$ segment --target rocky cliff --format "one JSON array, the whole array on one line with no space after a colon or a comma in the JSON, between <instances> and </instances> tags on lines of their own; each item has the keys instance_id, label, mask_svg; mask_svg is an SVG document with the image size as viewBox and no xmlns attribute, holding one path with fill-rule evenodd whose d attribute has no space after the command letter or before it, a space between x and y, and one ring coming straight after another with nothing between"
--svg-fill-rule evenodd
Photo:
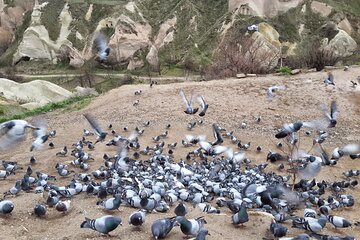
<instances>
[{"instance_id":1,"label":"rocky cliff","mask_svg":"<svg viewBox=\"0 0 360 240\"><path fill-rule=\"evenodd\" d=\"M355 7L360 5L356 0L347 1L347 6L336 0L317 1L301 0L221 0L217 1L169 0L135 0L131 1L113 0L104 1L90 0L9 0L5 3L0 0L0 11L1 15L0 36L1 51L0 64L4 65L42 59L55 64L62 62L79 69L87 62L97 59L97 50L93 43L98 33L105 34L110 51L108 57L103 64L120 66L132 70L148 65L157 70L158 66L184 64L196 71L211 62L218 45L232 32L241 31L254 24L266 23L260 31L247 32L264 43L264 47L279 55L281 47L287 48L285 54L294 54L297 47L311 35L319 35L323 40L323 47L341 57L353 55L357 50L357 43L360 33L360 9ZM278 59L274 59L275 66Z\"/></svg>"}]
</instances>

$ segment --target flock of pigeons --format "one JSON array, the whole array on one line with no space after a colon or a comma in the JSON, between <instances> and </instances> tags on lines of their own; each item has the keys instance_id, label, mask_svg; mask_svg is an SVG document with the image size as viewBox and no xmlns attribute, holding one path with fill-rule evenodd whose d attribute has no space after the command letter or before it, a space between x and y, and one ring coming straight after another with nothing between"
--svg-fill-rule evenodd
<instances>
[{"instance_id":1,"label":"flock of pigeons","mask_svg":"<svg viewBox=\"0 0 360 240\"><path fill-rule=\"evenodd\" d=\"M360 223L350 221L336 214L337 209L350 208L354 206L355 198L345 192L347 188L355 188L358 184L356 177L360 175L360 171L351 169L344 173L344 180L331 182L315 180L322 168L334 166L340 158L349 157L354 160L360 158L360 144L350 144L337 148L329 155L323 146L328 136L326 129L336 127L338 114L336 102L332 101L329 110L324 108L324 120L302 121L284 125L274 136L279 141L276 146L279 151L269 151L266 163L254 164L246 155L247 151L251 151L251 143L243 144L235 135L233 131L229 131L216 124L212 124L213 138L207 140L205 136L186 135L179 146L177 142L165 142L171 128L171 123L164 127L163 132L152 138L154 145L144 147L139 144L145 129L152 124L147 122L131 131L125 126L122 130L128 137L119 135L111 123L105 131L92 114L83 114L93 131L84 129L84 134L70 146L66 146L54 155L57 159L71 158L71 166L58 162L55 167L59 177L33 170L37 160L32 157L24 175L16 181L15 185L4 193L4 198L0 202L0 216L9 214L16 208L11 200L22 192L33 192L47 195L46 202L36 204L33 211L36 216L41 217L46 216L49 207L65 213L71 210L71 201L79 194L94 196L96 205L110 212L118 209L122 205L136 209L128 218L128 224L139 227L144 223L147 215L156 212L174 211L174 217L158 219L152 223L151 230L154 239L166 238L174 227L179 226L182 233L186 236L201 240L205 239L209 233L206 227L207 221L211 221L211 217L200 216L194 219L188 219L189 206L197 207L206 214L220 214L228 211L232 213L229 222L236 226L246 225L252 212L266 212L272 219L266 239L282 239L305 240L310 238L336 240L351 240L353 236L333 236L322 234L322 230L328 225L337 228L357 227ZM0 149L7 149L26 138L27 129L33 129L34 138L29 151L41 149L46 143L51 148L55 148L52 139L56 138L56 130L47 133L44 122L37 120L33 125L24 120L12 120L0 124ZM88 228L107 235L122 224L123 219L115 214L93 219L86 218L79 224L81 228ZM185 104L185 114L205 116L209 105L203 96L191 95L188 99L181 89L180 94ZM0 178L5 178L12 174L23 173L17 162L2 160L4 170L0 170ZM114 157L104 152L103 159L93 159L90 152L96 150L98 144L105 143L110 148L115 146L118 150ZM306 152L299 149L300 135L311 139L316 153ZM286 238L289 229L282 223L292 221L292 227L306 230L302 234ZM179 147L189 149L183 159L174 159L174 152ZM268 97L274 97L274 92L286 88L274 86L268 89ZM279 174L266 170L269 163L278 165ZM93 161L103 161L101 167L89 173ZM68 179L68 184L64 186L55 185L58 177ZM197 124L203 124L203 119L187 125L189 131ZM299 216L294 213L303 208L303 215ZM259 145L254 151L263 151ZM134 95L141 95L142 91L138 90ZM195 107L195 99L200 105ZM262 120L258 117L255 124Z\"/></svg>"}]
</instances>

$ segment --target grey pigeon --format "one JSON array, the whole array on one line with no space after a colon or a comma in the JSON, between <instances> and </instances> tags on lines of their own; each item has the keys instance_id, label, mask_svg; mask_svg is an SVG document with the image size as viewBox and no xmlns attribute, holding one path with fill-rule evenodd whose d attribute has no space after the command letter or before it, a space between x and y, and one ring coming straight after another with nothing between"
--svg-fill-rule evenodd
<instances>
[{"instance_id":1,"label":"grey pigeon","mask_svg":"<svg viewBox=\"0 0 360 240\"><path fill-rule=\"evenodd\" d=\"M145 224L145 212L143 211L135 211L137 212L133 212L129 217L129 224L135 226L141 226L144 222Z\"/></svg>"},{"instance_id":2,"label":"grey pigeon","mask_svg":"<svg viewBox=\"0 0 360 240\"><path fill-rule=\"evenodd\" d=\"M80 228L89 228L101 233L109 235L109 231L110 232L114 230L120 225L122 224L122 221L120 217L118 217L110 215L108 215L95 219L93 219L85 218L85 220L80 226Z\"/></svg>"},{"instance_id":3,"label":"grey pigeon","mask_svg":"<svg viewBox=\"0 0 360 240\"><path fill-rule=\"evenodd\" d=\"M316 177L319 172L320 172L322 164L322 159L318 157L313 156L309 156L311 157L308 157L309 161L310 162L306 164L305 167L298 169L298 175L301 179L305 179L310 180Z\"/></svg>"},{"instance_id":4,"label":"grey pigeon","mask_svg":"<svg viewBox=\"0 0 360 240\"><path fill-rule=\"evenodd\" d=\"M209 106L205 101L204 97L203 96L199 96L198 98L199 104L200 102L201 108L202 108L200 114L199 112L199 116L203 117L203 115L204 117Z\"/></svg>"},{"instance_id":5,"label":"grey pigeon","mask_svg":"<svg viewBox=\"0 0 360 240\"><path fill-rule=\"evenodd\" d=\"M326 217L329 222L336 228L346 228L352 226L351 222L350 222L344 218L338 216L328 215Z\"/></svg>"},{"instance_id":6,"label":"grey pigeon","mask_svg":"<svg viewBox=\"0 0 360 240\"><path fill-rule=\"evenodd\" d=\"M3 196L13 195L17 195L21 190L21 186L22 180L17 180L14 187L10 188L10 190L9 190L3 194L5 195Z\"/></svg>"},{"instance_id":7,"label":"grey pigeon","mask_svg":"<svg viewBox=\"0 0 360 240\"><path fill-rule=\"evenodd\" d=\"M121 197L120 195L116 195L115 197L107 199L108 200L99 201L98 200L97 205L99 205L103 207L107 210L116 210L120 207L121 201Z\"/></svg>"},{"instance_id":8,"label":"grey pigeon","mask_svg":"<svg viewBox=\"0 0 360 240\"><path fill-rule=\"evenodd\" d=\"M45 205L41 204L37 204L34 208L34 213L36 216L41 217L45 215L47 211L47 209Z\"/></svg>"},{"instance_id":9,"label":"grey pigeon","mask_svg":"<svg viewBox=\"0 0 360 240\"><path fill-rule=\"evenodd\" d=\"M173 227L177 224L177 220L176 217L171 217L173 218L165 218L154 221L151 227L152 234L155 239L159 239L164 238L169 234Z\"/></svg>"},{"instance_id":10,"label":"grey pigeon","mask_svg":"<svg viewBox=\"0 0 360 240\"><path fill-rule=\"evenodd\" d=\"M37 120L37 122L33 125L35 125L37 129L33 130L33 134L35 138L30 148L30 151L36 150L41 148L46 141L48 140L49 136L46 132L45 123L41 120Z\"/></svg>"},{"instance_id":11,"label":"grey pigeon","mask_svg":"<svg viewBox=\"0 0 360 240\"><path fill-rule=\"evenodd\" d=\"M210 235L207 229L203 227L199 230L199 231L195 239L196 240L204 240L206 239L206 235Z\"/></svg>"},{"instance_id":12,"label":"grey pigeon","mask_svg":"<svg viewBox=\"0 0 360 240\"><path fill-rule=\"evenodd\" d=\"M285 227L278 223L272 222L270 225L270 230L274 237L278 238L286 236L288 230L289 229Z\"/></svg>"},{"instance_id":13,"label":"grey pigeon","mask_svg":"<svg viewBox=\"0 0 360 240\"><path fill-rule=\"evenodd\" d=\"M272 100L273 96L274 98L274 93L280 90L284 90L287 88L284 86L272 86L267 89L267 94L268 100Z\"/></svg>"},{"instance_id":14,"label":"grey pigeon","mask_svg":"<svg viewBox=\"0 0 360 240\"><path fill-rule=\"evenodd\" d=\"M58 201L55 206L55 209L60 212L66 213L70 210L71 202L70 200L66 200L64 201Z\"/></svg>"},{"instance_id":15,"label":"grey pigeon","mask_svg":"<svg viewBox=\"0 0 360 240\"><path fill-rule=\"evenodd\" d=\"M182 202L178 202L180 203L175 207L174 212L176 215L177 216L185 216L188 212L188 208L186 204Z\"/></svg>"},{"instance_id":16,"label":"grey pigeon","mask_svg":"<svg viewBox=\"0 0 360 240\"><path fill-rule=\"evenodd\" d=\"M182 98L182 99L186 105L186 110L184 112L187 114L194 114L200 109L198 108L193 108L192 103L193 105L193 96L192 94L190 100L187 99L183 91L184 90L180 90L180 94Z\"/></svg>"},{"instance_id":17,"label":"grey pigeon","mask_svg":"<svg viewBox=\"0 0 360 240\"><path fill-rule=\"evenodd\" d=\"M238 224L242 225L247 222L249 221L249 219L246 207L242 206L241 206L239 211L232 216L232 221L234 225L240 225Z\"/></svg>"},{"instance_id":18,"label":"grey pigeon","mask_svg":"<svg viewBox=\"0 0 360 240\"><path fill-rule=\"evenodd\" d=\"M187 236L197 236L201 228L207 223L206 220L201 217L195 219L191 219L189 220L184 217L178 217L181 231Z\"/></svg>"},{"instance_id":19,"label":"grey pigeon","mask_svg":"<svg viewBox=\"0 0 360 240\"><path fill-rule=\"evenodd\" d=\"M84 114L84 116L87 120L91 126L95 131L98 137L97 138L95 144L104 140L107 135L107 133L102 130L102 129L95 118L89 114Z\"/></svg>"},{"instance_id":20,"label":"grey pigeon","mask_svg":"<svg viewBox=\"0 0 360 240\"><path fill-rule=\"evenodd\" d=\"M328 122L329 122L328 128L332 128L336 126L337 122L337 116L338 114L337 105L335 101L332 101L331 104L330 108L330 112L328 112L325 106L322 107L324 112L325 117L326 117Z\"/></svg>"},{"instance_id":21,"label":"grey pigeon","mask_svg":"<svg viewBox=\"0 0 360 240\"><path fill-rule=\"evenodd\" d=\"M282 138L284 138L288 136L292 133L299 131L303 126L303 122L294 122L296 123L288 124L284 125L284 126L279 133L278 133L274 136L279 139Z\"/></svg>"},{"instance_id":22,"label":"grey pigeon","mask_svg":"<svg viewBox=\"0 0 360 240\"><path fill-rule=\"evenodd\" d=\"M4 214L4 215L8 214L12 212L14 208L14 205L12 201L8 200L0 200L0 214Z\"/></svg>"},{"instance_id":23,"label":"grey pigeon","mask_svg":"<svg viewBox=\"0 0 360 240\"><path fill-rule=\"evenodd\" d=\"M328 72L328 76L325 78L324 83L327 85L334 85L335 87L334 78L334 77L332 73L330 72Z\"/></svg>"},{"instance_id":24,"label":"grey pigeon","mask_svg":"<svg viewBox=\"0 0 360 240\"><path fill-rule=\"evenodd\" d=\"M23 120L9 120L11 121L4 122L0 124L0 150L4 150L10 147L11 147L18 142L24 140L26 136L26 130L29 128L34 130L38 130L38 128L28 123L27 121Z\"/></svg>"},{"instance_id":25,"label":"grey pigeon","mask_svg":"<svg viewBox=\"0 0 360 240\"><path fill-rule=\"evenodd\" d=\"M308 217L304 218L297 218L293 219L293 227L305 229L314 233L319 233L326 225L327 219L324 217L320 217L319 219Z\"/></svg>"}]
</instances>

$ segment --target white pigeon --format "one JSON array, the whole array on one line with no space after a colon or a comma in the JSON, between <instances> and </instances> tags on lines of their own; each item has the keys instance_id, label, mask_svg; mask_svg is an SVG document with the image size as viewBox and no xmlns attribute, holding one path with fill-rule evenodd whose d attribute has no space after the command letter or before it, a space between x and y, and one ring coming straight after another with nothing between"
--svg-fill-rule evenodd
<instances>
[{"instance_id":1,"label":"white pigeon","mask_svg":"<svg viewBox=\"0 0 360 240\"><path fill-rule=\"evenodd\" d=\"M0 150L4 150L10 147L16 143L25 139L26 135L26 129L31 128L29 129L38 130L40 129L28 123L27 121L23 120L11 120L0 124Z\"/></svg>"}]
</instances>

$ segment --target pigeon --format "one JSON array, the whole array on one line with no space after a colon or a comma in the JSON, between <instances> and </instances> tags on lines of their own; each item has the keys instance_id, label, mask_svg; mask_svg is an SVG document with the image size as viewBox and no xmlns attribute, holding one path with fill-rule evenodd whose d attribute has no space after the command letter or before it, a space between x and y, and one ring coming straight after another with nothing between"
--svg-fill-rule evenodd
<instances>
[{"instance_id":1,"label":"pigeon","mask_svg":"<svg viewBox=\"0 0 360 240\"><path fill-rule=\"evenodd\" d=\"M289 124L285 124L281 130L281 131L276 134L275 136L277 139L284 138L288 136L292 133L299 131L303 126L303 122L294 122L296 123Z\"/></svg>"},{"instance_id":2,"label":"pigeon","mask_svg":"<svg viewBox=\"0 0 360 240\"><path fill-rule=\"evenodd\" d=\"M41 217L45 215L47 211L47 209L45 205L41 204L37 204L34 208L34 213L36 216Z\"/></svg>"},{"instance_id":3,"label":"pigeon","mask_svg":"<svg viewBox=\"0 0 360 240\"><path fill-rule=\"evenodd\" d=\"M18 194L21 190L21 186L22 180L17 180L14 187L10 188L10 190L8 190L8 191L4 193L4 196L12 195L14 196Z\"/></svg>"},{"instance_id":4,"label":"pigeon","mask_svg":"<svg viewBox=\"0 0 360 240\"><path fill-rule=\"evenodd\" d=\"M110 232L114 230L120 225L122 225L122 219L119 217L114 216L110 215L108 215L95 219L90 219L85 217L85 219L80 226L80 228L89 228L101 233L109 235L109 231Z\"/></svg>"},{"instance_id":5,"label":"pigeon","mask_svg":"<svg viewBox=\"0 0 360 240\"><path fill-rule=\"evenodd\" d=\"M283 240L309 240L311 239L309 235L305 233L301 233L303 234L300 234L294 237L282 238L280 239Z\"/></svg>"},{"instance_id":6,"label":"pigeon","mask_svg":"<svg viewBox=\"0 0 360 240\"><path fill-rule=\"evenodd\" d=\"M326 217L329 222L336 228L346 228L352 226L352 225L349 221L344 218L338 216L328 215Z\"/></svg>"},{"instance_id":7,"label":"pigeon","mask_svg":"<svg viewBox=\"0 0 360 240\"><path fill-rule=\"evenodd\" d=\"M95 131L98 137L97 138L95 144L104 140L107 134L107 133L102 130L96 119L89 114L84 114L84 116L88 121L89 123Z\"/></svg>"},{"instance_id":8,"label":"pigeon","mask_svg":"<svg viewBox=\"0 0 360 240\"><path fill-rule=\"evenodd\" d=\"M67 201L58 201L55 206L55 209L60 212L66 213L70 210L70 206L71 202L70 200L65 200Z\"/></svg>"},{"instance_id":9,"label":"pigeon","mask_svg":"<svg viewBox=\"0 0 360 240\"><path fill-rule=\"evenodd\" d=\"M297 218L293 219L293 227L301 228L305 229L314 233L318 233L325 227L327 220L325 217L320 217L319 219L313 218L309 218L309 217L307 218Z\"/></svg>"},{"instance_id":10,"label":"pigeon","mask_svg":"<svg viewBox=\"0 0 360 240\"><path fill-rule=\"evenodd\" d=\"M213 128L213 132L215 140L215 141L210 144L213 146L218 145L224 142L223 141L220 131L220 128L215 124L212 125Z\"/></svg>"},{"instance_id":11,"label":"pigeon","mask_svg":"<svg viewBox=\"0 0 360 240\"><path fill-rule=\"evenodd\" d=\"M352 85L351 86L351 87L356 88L358 84L357 82L356 84L356 82L352 80L350 81Z\"/></svg>"},{"instance_id":12,"label":"pigeon","mask_svg":"<svg viewBox=\"0 0 360 240\"><path fill-rule=\"evenodd\" d=\"M332 159L339 159L344 156L347 155L354 155L360 153L360 145L358 144L348 144L343 147L340 148L338 147L334 149L332 155Z\"/></svg>"},{"instance_id":13,"label":"pigeon","mask_svg":"<svg viewBox=\"0 0 360 240\"><path fill-rule=\"evenodd\" d=\"M199 96L198 98L199 104L200 102L201 108L202 108L200 114L199 112L199 116L203 117L203 115L204 117L209 106L205 101L204 97L203 96Z\"/></svg>"},{"instance_id":14,"label":"pigeon","mask_svg":"<svg viewBox=\"0 0 360 240\"><path fill-rule=\"evenodd\" d=\"M4 215L8 214L12 212L14 208L14 205L12 201L8 200L0 200L0 214L4 214Z\"/></svg>"},{"instance_id":15,"label":"pigeon","mask_svg":"<svg viewBox=\"0 0 360 240\"><path fill-rule=\"evenodd\" d=\"M305 167L301 168L298 169L298 175L301 179L305 179L309 180L312 179L317 176L318 173L320 172L322 164L322 159L318 157L313 156L309 156L311 157L308 157L309 163L305 164Z\"/></svg>"},{"instance_id":16,"label":"pigeon","mask_svg":"<svg viewBox=\"0 0 360 240\"><path fill-rule=\"evenodd\" d=\"M206 239L206 235L210 235L207 229L203 227L199 230L199 231L195 239L193 240L204 240Z\"/></svg>"},{"instance_id":17,"label":"pigeon","mask_svg":"<svg viewBox=\"0 0 360 240\"><path fill-rule=\"evenodd\" d=\"M218 155L226 151L228 148L224 146L220 146L212 147L212 146L209 142L201 141L200 143L199 141L200 148L204 150L206 155L211 156Z\"/></svg>"},{"instance_id":18,"label":"pigeon","mask_svg":"<svg viewBox=\"0 0 360 240\"><path fill-rule=\"evenodd\" d=\"M232 221L234 225L240 225L238 224L242 225L247 222L249 221L249 219L246 207L242 206L241 206L239 211L232 216Z\"/></svg>"},{"instance_id":19,"label":"pigeon","mask_svg":"<svg viewBox=\"0 0 360 240\"><path fill-rule=\"evenodd\" d=\"M128 221L130 225L137 226L141 226L144 222L145 224L145 212L143 211L135 211L137 212L133 212L129 217L129 220Z\"/></svg>"},{"instance_id":20,"label":"pigeon","mask_svg":"<svg viewBox=\"0 0 360 240\"><path fill-rule=\"evenodd\" d=\"M94 41L95 43L96 48L98 52L97 54L101 62L105 61L109 55L110 51L110 49L107 44L107 41L105 35L100 33L100 34L97 35Z\"/></svg>"},{"instance_id":21,"label":"pigeon","mask_svg":"<svg viewBox=\"0 0 360 240\"><path fill-rule=\"evenodd\" d=\"M65 157L68 151L67 148L67 146L64 146L64 147L61 151L56 153L56 156Z\"/></svg>"},{"instance_id":22,"label":"pigeon","mask_svg":"<svg viewBox=\"0 0 360 240\"><path fill-rule=\"evenodd\" d=\"M195 219L191 219L189 220L184 217L178 217L181 231L187 236L197 236L197 235L202 227L207 223L206 220L201 217Z\"/></svg>"},{"instance_id":23,"label":"pigeon","mask_svg":"<svg viewBox=\"0 0 360 240\"><path fill-rule=\"evenodd\" d=\"M198 108L193 108L192 104L193 102L193 95L191 95L190 101L187 99L183 91L181 90L180 89L180 94L182 98L182 99L186 105L186 110L184 112L187 114L193 114L198 113L196 112L200 109Z\"/></svg>"},{"instance_id":24,"label":"pigeon","mask_svg":"<svg viewBox=\"0 0 360 240\"><path fill-rule=\"evenodd\" d=\"M330 113L327 112L326 107L323 106L323 110L326 117L329 122L328 128L332 128L336 126L337 122L337 117L338 113L337 109L337 105L335 101L332 101L331 104L330 109Z\"/></svg>"},{"instance_id":25,"label":"pigeon","mask_svg":"<svg viewBox=\"0 0 360 240\"><path fill-rule=\"evenodd\" d=\"M272 234L273 234L275 238L278 238L286 236L286 234L288 230L289 229L285 227L280 224L273 221L270 225L270 230Z\"/></svg>"},{"instance_id":26,"label":"pigeon","mask_svg":"<svg viewBox=\"0 0 360 240\"><path fill-rule=\"evenodd\" d=\"M97 205L99 205L103 207L107 210L116 210L120 207L121 201L121 197L120 195L116 195L115 197L107 199L108 200L99 201L98 200Z\"/></svg>"},{"instance_id":27,"label":"pigeon","mask_svg":"<svg viewBox=\"0 0 360 240\"><path fill-rule=\"evenodd\" d=\"M159 239L164 238L168 235L174 226L178 223L177 218L178 217L173 217L171 218L164 218L154 221L151 227L152 234L155 239Z\"/></svg>"},{"instance_id":28,"label":"pigeon","mask_svg":"<svg viewBox=\"0 0 360 240\"><path fill-rule=\"evenodd\" d=\"M180 203L175 207L174 212L176 215L177 216L185 216L188 212L188 208L186 204L182 202L178 202Z\"/></svg>"},{"instance_id":29,"label":"pigeon","mask_svg":"<svg viewBox=\"0 0 360 240\"><path fill-rule=\"evenodd\" d=\"M328 72L328 76L326 77L324 81L325 85L334 85L335 87L334 78L334 77L332 73L330 72Z\"/></svg>"},{"instance_id":30,"label":"pigeon","mask_svg":"<svg viewBox=\"0 0 360 240\"><path fill-rule=\"evenodd\" d=\"M29 128L33 130L38 130L40 129L28 123L27 121L23 120L9 120L11 121L4 122L0 124L0 150L4 150L11 147L16 143L21 141L25 139L26 135L26 130Z\"/></svg>"},{"instance_id":31,"label":"pigeon","mask_svg":"<svg viewBox=\"0 0 360 240\"><path fill-rule=\"evenodd\" d=\"M280 90L284 90L287 88L284 86L272 86L268 88L267 92L267 96L269 100L272 100L273 96L274 98L274 93Z\"/></svg>"},{"instance_id":32,"label":"pigeon","mask_svg":"<svg viewBox=\"0 0 360 240\"><path fill-rule=\"evenodd\" d=\"M50 135L46 134L46 130L44 125L45 125L43 121L38 120L35 125L37 128L37 129L33 131L33 136L34 134L35 139L32 144L30 148L30 151L36 150L41 148L46 141L48 140L49 136Z\"/></svg>"}]
</instances>

